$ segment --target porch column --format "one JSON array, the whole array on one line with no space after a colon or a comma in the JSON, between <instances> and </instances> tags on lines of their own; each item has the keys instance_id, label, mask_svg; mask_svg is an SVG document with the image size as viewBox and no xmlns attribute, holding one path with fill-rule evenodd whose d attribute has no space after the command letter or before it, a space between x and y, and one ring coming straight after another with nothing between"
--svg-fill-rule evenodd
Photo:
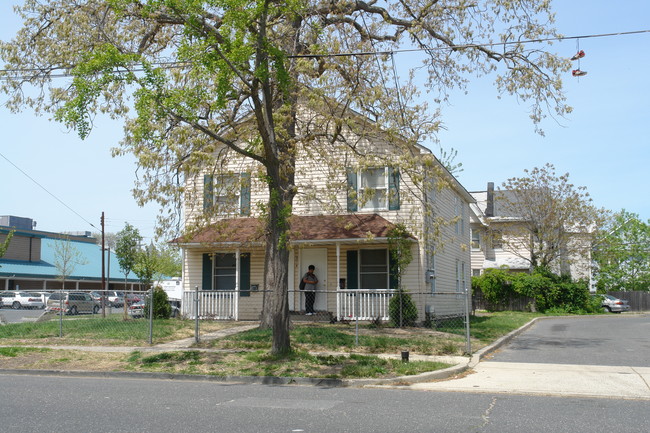
<instances>
[{"instance_id":1,"label":"porch column","mask_svg":"<svg viewBox=\"0 0 650 433\"><path fill-rule=\"evenodd\" d=\"M336 285L338 289L341 289L340 284L340 242L336 242L336 252L337 270L336 268L337 276L337 285Z\"/></svg>"},{"instance_id":2,"label":"porch column","mask_svg":"<svg viewBox=\"0 0 650 433\"><path fill-rule=\"evenodd\" d=\"M234 319L238 321L238 311L241 287L240 286L241 271L240 260L240 250L238 247L236 250L236 270L235 291L233 303L233 309Z\"/></svg>"},{"instance_id":3,"label":"porch column","mask_svg":"<svg viewBox=\"0 0 650 433\"><path fill-rule=\"evenodd\" d=\"M340 283L341 279L340 278L340 242L336 242L336 271L337 279L336 288L337 286L336 295L336 318L342 317L341 310L340 300L341 296L339 292L341 290Z\"/></svg>"}]
</instances>

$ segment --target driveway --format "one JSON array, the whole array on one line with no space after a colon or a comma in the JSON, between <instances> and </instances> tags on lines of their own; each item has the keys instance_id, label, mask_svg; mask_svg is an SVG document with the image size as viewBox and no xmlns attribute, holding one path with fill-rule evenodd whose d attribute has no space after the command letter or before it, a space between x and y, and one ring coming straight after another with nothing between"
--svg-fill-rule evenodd
<instances>
[{"instance_id":1,"label":"driveway","mask_svg":"<svg viewBox=\"0 0 650 433\"><path fill-rule=\"evenodd\" d=\"M535 321L533 325L516 337L511 342L476 365L472 371L458 379L430 383L412 384L410 388L423 390L534 394L566 396L621 398L650 400L650 315L625 314L619 315L547 318Z\"/></svg>"}]
</instances>

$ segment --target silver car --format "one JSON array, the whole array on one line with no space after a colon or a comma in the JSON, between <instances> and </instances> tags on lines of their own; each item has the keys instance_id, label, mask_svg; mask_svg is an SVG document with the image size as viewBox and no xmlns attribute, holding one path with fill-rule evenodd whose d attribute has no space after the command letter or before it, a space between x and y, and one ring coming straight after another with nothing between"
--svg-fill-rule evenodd
<instances>
[{"instance_id":1,"label":"silver car","mask_svg":"<svg viewBox=\"0 0 650 433\"><path fill-rule=\"evenodd\" d=\"M601 308L606 312L620 313L624 311L629 311L630 307L627 300L622 300L610 295L601 295L602 299Z\"/></svg>"},{"instance_id":2,"label":"silver car","mask_svg":"<svg viewBox=\"0 0 650 433\"><path fill-rule=\"evenodd\" d=\"M100 304L91 297L89 293L75 292L58 292L51 295L47 302L47 307L48 311L58 312L62 311L66 314L71 315L76 315L80 313L84 313L97 314L100 309Z\"/></svg>"}]
</instances>

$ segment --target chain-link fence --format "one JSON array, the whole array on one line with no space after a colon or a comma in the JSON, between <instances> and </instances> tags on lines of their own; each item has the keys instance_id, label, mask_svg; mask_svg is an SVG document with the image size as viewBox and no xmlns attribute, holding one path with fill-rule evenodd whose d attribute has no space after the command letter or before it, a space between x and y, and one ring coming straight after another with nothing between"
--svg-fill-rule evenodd
<instances>
[{"instance_id":1,"label":"chain-link fence","mask_svg":"<svg viewBox=\"0 0 650 433\"><path fill-rule=\"evenodd\" d=\"M465 292L413 292L389 290L351 290L321 291L293 290L287 291L291 323L338 324L354 324L357 330L364 327L409 328L426 328L444 334L449 334L465 340L465 353L471 353L471 341L469 335L469 300ZM200 339L200 320L258 320L260 315L265 298L272 296L271 292L257 291L253 294L234 291L204 291L197 288L193 291L184 292L182 306L182 316L196 321L196 341Z\"/></svg>"},{"instance_id":2,"label":"chain-link fence","mask_svg":"<svg viewBox=\"0 0 650 433\"><path fill-rule=\"evenodd\" d=\"M161 329L154 329L150 307L151 291L126 292L112 291L66 291L60 290L53 292L22 292L21 296L11 292L11 304L7 305L4 297L1 313L3 324L0 328L0 344L15 342L22 344L69 344L92 345L140 345L154 342L154 337L165 335L164 325L160 324Z\"/></svg>"}]
</instances>

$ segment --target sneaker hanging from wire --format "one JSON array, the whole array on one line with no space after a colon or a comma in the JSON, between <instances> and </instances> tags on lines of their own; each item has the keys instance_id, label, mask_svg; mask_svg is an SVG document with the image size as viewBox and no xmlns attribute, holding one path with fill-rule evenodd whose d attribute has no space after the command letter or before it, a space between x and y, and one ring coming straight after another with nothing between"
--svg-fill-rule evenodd
<instances>
[{"instance_id":1,"label":"sneaker hanging from wire","mask_svg":"<svg viewBox=\"0 0 650 433\"><path fill-rule=\"evenodd\" d=\"M571 57L571 60L574 61L579 59L585 57L585 53L583 50L579 50L575 55Z\"/></svg>"},{"instance_id":2,"label":"sneaker hanging from wire","mask_svg":"<svg viewBox=\"0 0 650 433\"><path fill-rule=\"evenodd\" d=\"M576 70L572 70L572 75L575 77L583 76L587 75L587 72L579 69L574 69Z\"/></svg>"}]
</instances>

